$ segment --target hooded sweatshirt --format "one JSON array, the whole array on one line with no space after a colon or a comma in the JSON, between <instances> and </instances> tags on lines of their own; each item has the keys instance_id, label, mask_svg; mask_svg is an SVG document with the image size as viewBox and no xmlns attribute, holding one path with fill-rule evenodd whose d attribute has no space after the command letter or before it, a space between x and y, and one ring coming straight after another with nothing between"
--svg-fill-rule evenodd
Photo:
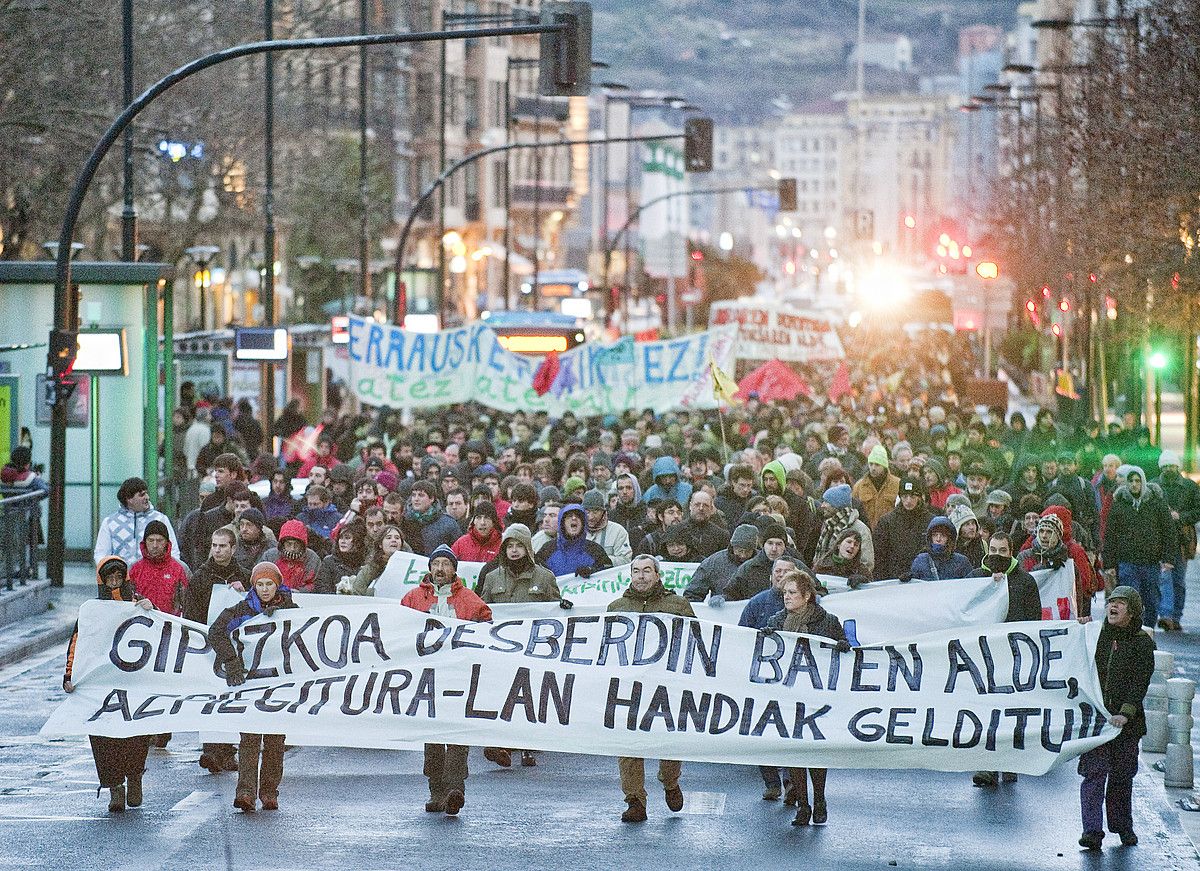
<instances>
[{"instance_id":1,"label":"hooded sweatshirt","mask_svg":"<svg viewBox=\"0 0 1200 871\"><path fill-rule=\"evenodd\" d=\"M656 459L652 467L652 476L655 483L643 493L642 501L649 503L656 499L674 499L686 507L692 492L692 485L683 479L679 466L675 459L669 456L664 456ZM669 488L663 486L661 479L671 475L676 476L677 480L674 486Z\"/></svg>"},{"instance_id":2,"label":"hooded sweatshirt","mask_svg":"<svg viewBox=\"0 0 1200 871\"><path fill-rule=\"evenodd\" d=\"M302 522L295 518L284 523L280 530L278 547L267 550L262 557L262 561L273 562L280 570L286 587L295 592L312 592L317 572L320 567L320 558L312 549L307 547L308 531ZM282 552L285 539L297 539L305 549L302 559L293 560L285 557Z\"/></svg>"},{"instance_id":3,"label":"hooded sweatshirt","mask_svg":"<svg viewBox=\"0 0 1200 871\"><path fill-rule=\"evenodd\" d=\"M480 574L477 589L481 599L489 605L525 602L553 602L561 599L561 593L552 571L534 562L531 536L528 528L521 524L515 524L505 529L498 557L484 568ZM507 542L517 540L525 547L526 556L516 561L509 560L506 551Z\"/></svg>"},{"instance_id":4,"label":"hooded sweatshirt","mask_svg":"<svg viewBox=\"0 0 1200 871\"><path fill-rule=\"evenodd\" d=\"M916 556L912 564L911 577L931 581L958 579L967 577L974 568L966 557L954 551L957 535L954 524L947 518L938 516L929 523L925 537L927 545L926 550ZM937 546L932 541L932 534L937 531L944 531L950 540L943 546Z\"/></svg>"},{"instance_id":5,"label":"hooded sweatshirt","mask_svg":"<svg viewBox=\"0 0 1200 871\"><path fill-rule=\"evenodd\" d=\"M104 583L101 575L106 566L118 563L124 566L128 576L128 565L124 559L114 554L101 558L96 572L97 592L97 598L106 601L134 602L143 597L136 592L133 584L128 578L118 587L114 589L110 588ZM68 646L63 678L64 685L72 679L72 672L79 627L78 621L74 626Z\"/></svg>"},{"instance_id":6,"label":"hooded sweatshirt","mask_svg":"<svg viewBox=\"0 0 1200 871\"><path fill-rule=\"evenodd\" d=\"M1127 483L1117 489L1108 515L1103 545L1103 564L1106 569L1117 569L1121 563L1146 566L1161 563L1173 564L1178 557L1178 526L1171 516L1170 508L1157 484L1144 483L1140 496L1135 499ZM1145 474L1139 467L1133 467L1125 476L1139 475L1146 482Z\"/></svg>"},{"instance_id":7,"label":"hooded sweatshirt","mask_svg":"<svg viewBox=\"0 0 1200 871\"><path fill-rule=\"evenodd\" d=\"M572 503L561 507L558 514L558 532L554 540L543 546L536 556L536 561L545 566L556 576L575 575L582 569L588 573L612 566L611 561L603 548L586 538L586 514L581 505ZM564 532L564 521L568 514L573 512L578 514L582 522L582 529L578 536L571 538Z\"/></svg>"}]
</instances>

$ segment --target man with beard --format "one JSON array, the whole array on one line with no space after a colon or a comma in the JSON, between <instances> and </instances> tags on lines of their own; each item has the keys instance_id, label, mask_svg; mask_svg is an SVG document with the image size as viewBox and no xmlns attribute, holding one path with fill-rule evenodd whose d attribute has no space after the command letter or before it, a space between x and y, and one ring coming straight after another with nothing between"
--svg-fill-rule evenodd
<instances>
[{"instance_id":1,"label":"man with beard","mask_svg":"<svg viewBox=\"0 0 1200 871\"><path fill-rule=\"evenodd\" d=\"M700 602L710 595L723 595L738 568L744 563L753 558L757 549L757 529L749 524L741 524L734 530L728 547L704 559L697 567L683 594L688 601Z\"/></svg>"},{"instance_id":2,"label":"man with beard","mask_svg":"<svg viewBox=\"0 0 1200 871\"><path fill-rule=\"evenodd\" d=\"M967 467L965 475L966 495L973 513L979 518L983 518L987 511L987 503L991 478L989 468L981 461L973 461Z\"/></svg>"},{"instance_id":3,"label":"man with beard","mask_svg":"<svg viewBox=\"0 0 1200 871\"><path fill-rule=\"evenodd\" d=\"M476 594L466 587L457 575L458 559L448 545L439 545L429 555L429 571L416 587L404 596L400 605L438 617L490 623L492 617L491 609ZM465 781L468 775L467 764L468 746L440 743L426 743L424 750L424 773L429 783L430 798L425 805L425 811L432 813L444 812L451 816L457 815L465 803Z\"/></svg>"},{"instance_id":4,"label":"man with beard","mask_svg":"<svg viewBox=\"0 0 1200 871\"><path fill-rule=\"evenodd\" d=\"M621 526L608 520L607 511L607 498L598 490L590 490L585 493L582 504L587 516L587 539L597 544L606 552L613 565L627 565L633 556L627 531Z\"/></svg>"},{"instance_id":5,"label":"man with beard","mask_svg":"<svg viewBox=\"0 0 1200 871\"><path fill-rule=\"evenodd\" d=\"M615 477L615 484L617 495L617 505L610 511L609 519L621 525L628 531L631 543L639 540L646 535L647 505L641 501L641 489L635 476L629 472Z\"/></svg>"},{"instance_id":6,"label":"man with beard","mask_svg":"<svg viewBox=\"0 0 1200 871\"><path fill-rule=\"evenodd\" d=\"M716 509L730 525L736 524L746 511L749 499L754 493L755 474L751 465L738 463L730 467L728 475L728 484L720 489L716 501Z\"/></svg>"},{"instance_id":7,"label":"man with beard","mask_svg":"<svg viewBox=\"0 0 1200 871\"><path fill-rule=\"evenodd\" d=\"M257 563L262 561L264 552L276 545L274 533L267 527L265 518L259 509L251 508L241 514L236 527L238 539L234 551L234 560L242 570L248 574Z\"/></svg>"},{"instance_id":8,"label":"man with beard","mask_svg":"<svg viewBox=\"0 0 1200 871\"><path fill-rule=\"evenodd\" d=\"M729 530L715 519L715 510L713 498L709 493L697 488L691 495L688 505L689 516L683 525L685 535L688 539L691 548L701 560L721 551L726 547L730 539Z\"/></svg>"},{"instance_id":9,"label":"man with beard","mask_svg":"<svg viewBox=\"0 0 1200 871\"><path fill-rule=\"evenodd\" d=\"M456 521L443 512L437 501L437 486L427 481L417 481L412 487L409 498L409 506L405 513L402 529L405 539L415 551L423 555L431 554L438 546L444 544L449 548L462 534Z\"/></svg>"},{"instance_id":10,"label":"man with beard","mask_svg":"<svg viewBox=\"0 0 1200 871\"><path fill-rule=\"evenodd\" d=\"M726 601L745 601L771 587L772 572L778 559L786 557L796 566L809 570L797 553L788 547L787 531L781 524L771 523L765 527L759 537L762 542L760 550L749 560L739 566L723 594L712 594L707 601L711 606L721 606Z\"/></svg>"},{"instance_id":11,"label":"man with beard","mask_svg":"<svg viewBox=\"0 0 1200 871\"><path fill-rule=\"evenodd\" d=\"M286 587L293 592L312 592L316 574L320 567L320 557L307 544L309 532L301 521L293 519L284 523L280 531L278 547L266 551L263 556L263 561L273 563L278 567Z\"/></svg>"},{"instance_id":12,"label":"man with beard","mask_svg":"<svg viewBox=\"0 0 1200 871\"><path fill-rule=\"evenodd\" d=\"M925 489L922 481L915 477L907 477L901 480L899 492L899 505L883 517L876 526L874 535L875 553L874 579L878 580L898 578L909 575L913 560L925 548L925 533L933 516L925 502Z\"/></svg>"},{"instance_id":13,"label":"man with beard","mask_svg":"<svg viewBox=\"0 0 1200 871\"><path fill-rule=\"evenodd\" d=\"M882 516L894 508L898 495L900 482L898 477L891 473L886 449L881 445L875 445L869 453L866 474L853 485L852 496L862 505L864 522L872 529Z\"/></svg>"},{"instance_id":14,"label":"man with beard","mask_svg":"<svg viewBox=\"0 0 1200 871\"><path fill-rule=\"evenodd\" d=\"M661 540L662 534L667 528L682 523L684 518L682 506L673 499L666 499L647 504L647 519L649 524L646 528L646 533L636 550L641 553L656 554L661 550L662 544Z\"/></svg>"}]
</instances>

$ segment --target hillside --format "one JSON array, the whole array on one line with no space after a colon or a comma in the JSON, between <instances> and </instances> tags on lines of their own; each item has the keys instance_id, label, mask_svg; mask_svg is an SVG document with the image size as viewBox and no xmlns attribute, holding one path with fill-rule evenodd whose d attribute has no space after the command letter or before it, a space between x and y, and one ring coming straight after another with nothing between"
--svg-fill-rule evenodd
<instances>
[{"instance_id":1,"label":"hillside","mask_svg":"<svg viewBox=\"0 0 1200 871\"><path fill-rule=\"evenodd\" d=\"M853 73L844 63L857 31L857 0L793 0L789 2L685 0L594 0L596 56L613 64L604 75L638 88L654 88L680 94L721 116L751 119L770 113L772 99L782 98L797 104L852 86ZM1011 27L1018 0L868 0L867 37L903 33L914 41L914 60L920 72L952 71L959 29L976 23Z\"/></svg>"}]
</instances>

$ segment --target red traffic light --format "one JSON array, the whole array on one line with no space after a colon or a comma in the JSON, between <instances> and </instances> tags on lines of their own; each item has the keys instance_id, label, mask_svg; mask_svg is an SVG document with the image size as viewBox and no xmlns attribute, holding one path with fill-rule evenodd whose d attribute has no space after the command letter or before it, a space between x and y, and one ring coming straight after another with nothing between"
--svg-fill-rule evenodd
<instances>
[{"instance_id":1,"label":"red traffic light","mask_svg":"<svg viewBox=\"0 0 1200 871\"><path fill-rule=\"evenodd\" d=\"M1043 285L1041 289L1042 297L1048 299L1051 295L1051 288L1047 285Z\"/></svg>"},{"instance_id":2,"label":"red traffic light","mask_svg":"<svg viewBox=\"0 0 1200 871\"><path fill-rule=\"evenodd\" d=\"M1031 299L1027 301L1026 306L1027 311L1031 314L1036 313L1036 304L1034 300Z\"/></svg>"},{"instance_id":3,"label":"red traffic light","mask_svg":"<svg viewBox=\"0 0 1200 871\"><path fill-rule=\"evenodd\" d=\"M698 250L692 250L690 256L693 261L704 261L704 255L702 251L697 249Z\"/></svg>"},{"instance_id":4,"label":"red traffic light","mask_svg":"<svg viewBox=\"0 0 1200 871\"><path fill-rule=\"evenodd\" d=\"M1071 306L1068 300L1064 298L1059 301L1058 307L1060 311L1065 313L1070 311Z\"/></svg>"}]
</instances>

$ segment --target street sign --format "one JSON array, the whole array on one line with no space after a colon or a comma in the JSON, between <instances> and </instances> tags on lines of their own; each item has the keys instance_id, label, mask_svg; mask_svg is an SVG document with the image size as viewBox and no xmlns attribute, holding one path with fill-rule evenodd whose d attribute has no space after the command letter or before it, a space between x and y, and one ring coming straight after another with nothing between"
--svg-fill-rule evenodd
<instances>
[{"instance_id":1,"label":"street sign","mask_svg":"<svg viewBox=\"0 0 1200 871\"><path fill-rule=\"evenodd\" d=\"M680 300L687 305L694 305L700 302L703 296L701 289L697 287L688 287L680 293Z\"/></svg>"}]
</instances>

